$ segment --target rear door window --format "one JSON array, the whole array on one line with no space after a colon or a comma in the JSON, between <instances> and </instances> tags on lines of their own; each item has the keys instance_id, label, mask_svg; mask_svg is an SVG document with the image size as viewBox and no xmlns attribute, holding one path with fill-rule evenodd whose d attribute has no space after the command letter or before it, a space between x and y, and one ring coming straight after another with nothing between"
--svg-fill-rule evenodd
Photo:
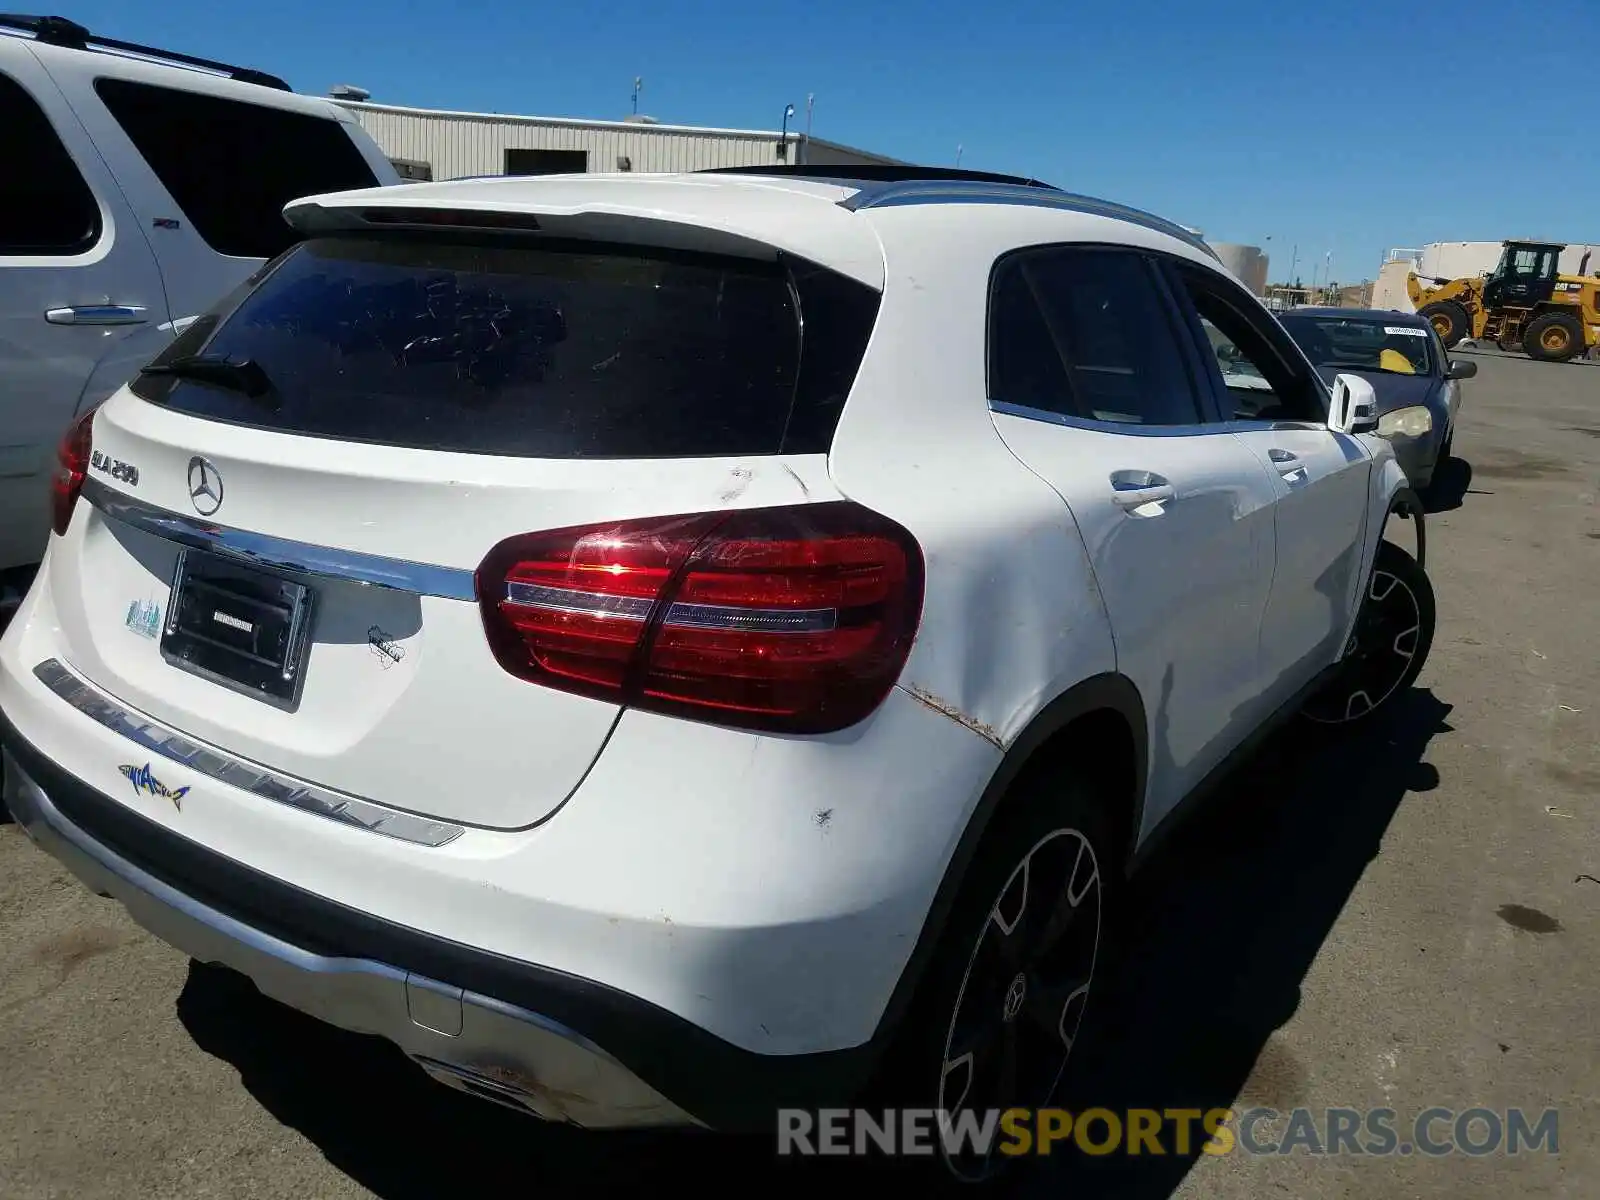
<instances>
[{"instance_id":1,"label":"rear door window","mask_svg":"<svg viewBox=\"0 0 1600 1200\"><path fill-rule=\"evenodd\" d=\"M271 258L297 240L281 211L288 202L308 195L374 186L376 177L341 121L125 79L99 78L94 89L200 237L217 253L234 257Z\"/></svg>"},{"instance_id":2,"label":"rear door window","mask_svg":"<svg viewBox=\"0 0 1600 1200\"><path fill-rule=\"evenodd\" d=\"M198 322L156 361L165 366L190 355L251 365L256 393L179 375L144 375L133 389L147 399L197 416L297 434L443 451L549 458L634 458L825 452L877 315L877 292L813 266L571 244L556 248L493 240L406 236L318 238L299 245L231 308Z\"/></svg>"},{"instance_id":3,"label":"rear door window","mask_svg":"<svg viewBox=\"0 0 1600 1200\"><path fill-rule=\"evenodd\" d=\"M1234 420L1324 422L1327 417L1327 392L1283 328L1246 291L1218 271L1185 263L1171 264L1175 292L1190 305L1186 311L1200 337L1215 392L1223 401L1225 414Z\"/></svg>"},{"instance_id":4,"label":"rear door window","mask_svg":"<svg viewBox=\"0 0 1600 1200\"><path fill-rule=\"evenodd\" d=\"M75 255L90 249L99 238L100 212L95 198L44 111L20 83L0 73L0 214L0 255L33 256Z\"/></svg>"},{"instance_id":5,"label":"rear door window","mask_svg":"<svg viewBox=\"0 0 1600 1200\"><path fill-rule=\"evenodd\" d=\"M1203 417L1168 308L1150 263L1136 253L1102 249L1041 248L1011 254L996 265L991 291L989 381L992 400L1042 412L1116 424L1172 426L1199 424Z\"/></svg>"}]
</instances>

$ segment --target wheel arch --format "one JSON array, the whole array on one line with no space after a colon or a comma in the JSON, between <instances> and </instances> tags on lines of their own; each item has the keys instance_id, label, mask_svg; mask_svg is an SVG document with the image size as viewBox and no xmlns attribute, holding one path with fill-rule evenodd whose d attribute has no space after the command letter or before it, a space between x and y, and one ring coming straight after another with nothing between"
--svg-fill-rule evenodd
<instances>
[{"instance_id":1,"label":"wheel arch","mask_svg":"<svg viewBox=\"0 0 1600 1200\"><path fill-rule=\"evenodd\" d=\"M1396 489L1390 498L1378 539L1374 544L1374 553L1386 534L1391 520L1397 516L1414 521L1416 537L1416 559L1419 566L1426 567L1426 512L1421 498L1411 486L1405 485Z\"/></svg>"},{"instance_id":2,"label":"wheel arch","mask_svg":"<svg viewBox=\"0 0 1600 1200\"><path fill-rule=\"evenodd\" d=\"M1108 672L1082 680L1042 707L1005 749L956 846L912 952L880 1021L874 1043L887 1044L916 994L982 842L1009 797L1020 793L1018 785L1080 746L1093 745L1098 752L1088 761L1097 778L1110 782L1118 796L1125 841L1118 849L1124 865L1129 861L1142 819L1148 766L1147 728L1144 705L1137 687L1124 675ZM1118 746L1112 753L1103 753L1108 741Z\"/></svg>"}]
</instances>

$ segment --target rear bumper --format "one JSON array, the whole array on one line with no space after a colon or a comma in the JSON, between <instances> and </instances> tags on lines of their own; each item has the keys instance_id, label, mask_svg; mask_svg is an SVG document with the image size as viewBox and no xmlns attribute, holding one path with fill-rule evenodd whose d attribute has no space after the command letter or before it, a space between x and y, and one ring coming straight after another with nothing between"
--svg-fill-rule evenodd
<instances>
[{"instance_id":1,"label":"rear bumper","mask_svg":"<svg viewBox=\"0 0 1600 1200\"><path fill-rule=\"evenodd\" d=\"M97 893L117 899L150 933L200 961L225 965L249 977L264 994L345 1030L384 1037L443 1083L550 1118L590 1128L705 1125L727 1129L770 1128L773 1109L787 1105L815 1107L847 1098L872 1066L869 1048L812 1055L762 1056L737 1048L653 1004L592 981L508 959L391 923L300 890L198 846L144 819L56 766L29 744L0 712L6 805L27 835Z\"/></svg>"},{"instance_id":2,"label":"rear bumper","mask_svg":"<svg viewBox=\"0 0 1600 1200\"><path fill-rule=\"evenodd\" d=\"M467 827L443 843L402 838L266 788L274 770L221 741L203 742L170 714L151 713L92 681L115 673L88 640L76 646L55 605L55 587L100 587L50 560L0 641L0 741L31 784L16 802L38 840L158 934L194 956L234 966L272 995L342 1027L383 1035L417 1056L464 1069L503 1065L582 1125L690 1122L718 1128L768 1128L773 1107L834 1107L856 1093L891 1035L939 930L929 916L955 846L1001 755L990 742L898 688L865 726L826 738L766 737L629 710L591 770L555 818L524 831ZM458 788L517 788L520 778L482 769L468 750L474 730L442 723L422 749L451 761ZM71 699L39 672L53 662L93 696ZM202 753L161 757L180 735ZM230 755L252 769L235 775L221 765ZM316 778L283 776L315 793ZM540 1031L534 1049L524 1043L525 1026Z\"/></svg>"}]
</instances>

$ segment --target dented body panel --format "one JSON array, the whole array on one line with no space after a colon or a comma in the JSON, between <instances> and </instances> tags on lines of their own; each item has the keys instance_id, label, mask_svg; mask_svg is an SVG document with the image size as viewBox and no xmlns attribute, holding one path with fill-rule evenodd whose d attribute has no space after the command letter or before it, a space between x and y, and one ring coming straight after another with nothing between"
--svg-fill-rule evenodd
<instances>
[{"instance_id":1,"label":"dented body panel","mask_svg":"<svg viewBox=\"0 0 1600 1200\"><path fill-rule=\"evenodd\" d=\"M886 284L877 328L837 432L828 470L839 492L914 529L928 561L922 627L902 677L902 687L928 697L965 726L990 731L1002 747L1010 745L1041 709L1075 682L1117 668L1109 622L1073 514L1047 482L1023 465L997 432L988 406L985 349L989 270L1008 239L976 229L971 238L931 256L925 246L938 213L911 206L869 214L885 244Z\"/></svg>"}]
</instances>

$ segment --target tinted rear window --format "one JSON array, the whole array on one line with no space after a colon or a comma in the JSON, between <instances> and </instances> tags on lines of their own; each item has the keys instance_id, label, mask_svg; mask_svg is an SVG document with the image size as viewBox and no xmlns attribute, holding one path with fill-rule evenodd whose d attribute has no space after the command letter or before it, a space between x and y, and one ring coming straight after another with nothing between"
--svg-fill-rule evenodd
<instances>
[{"instance_id":1,"label":"tinted rear window","mask_svg":"<svg viewBox=\"0 0 1600 1200\"><path fill-rule=\"evenodd\" d=\"M621 249L406 237L317 238L295 248L256 286L174 342L157 362L197 353L257 364L273 387L256 399L214 384L147 375L134 384L137 395L197 416L304 435L445 451L550 458L635 458L825 452L877 315L875 291L807 264L779 264Z\"/></svg>"}]
</instances>

